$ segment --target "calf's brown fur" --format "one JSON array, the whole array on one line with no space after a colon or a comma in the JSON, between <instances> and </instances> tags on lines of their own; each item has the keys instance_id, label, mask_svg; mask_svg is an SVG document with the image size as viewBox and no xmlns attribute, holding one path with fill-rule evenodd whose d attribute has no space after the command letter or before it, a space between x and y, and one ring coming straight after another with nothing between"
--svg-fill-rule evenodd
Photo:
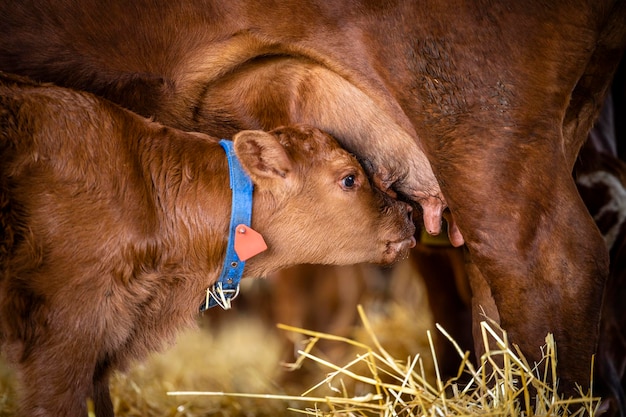
<instances>
[{"instance_id":1,"label":"calf's brown fur","mask_svg":"<svg viewBox=\"0 0 626 417\"><path fill-rule=\"evenodd\" d=\"M231 196L226 156L216 139L201 134L187 133L151 122L100 98L48 85L37 85L0 75L0 223L3 229L0 244L0 337L5 355L17 368L21 384L21 416L85 416L87 398L93 398L97 417L113 416L108 387L109 374L172 340L178 328L192 325L206 288L218 279L227 243ZM392 200L372 188L358 162L325 133L305 126L279 128L271 132L244 131L234 135L235 152L255 184L252 226L266 238L268 250L248 260L244 276L260 276L287 265L305 263L349 264L359 262L391 262L405 254L414 241L409 205Z\"/></svg>"}]
</instances>

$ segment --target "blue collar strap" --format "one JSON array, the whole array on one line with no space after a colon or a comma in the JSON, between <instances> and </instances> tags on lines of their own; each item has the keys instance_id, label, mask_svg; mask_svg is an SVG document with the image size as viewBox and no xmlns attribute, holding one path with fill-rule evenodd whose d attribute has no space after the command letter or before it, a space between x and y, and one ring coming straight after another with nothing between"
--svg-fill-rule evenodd
<instances>
[{"instance_id":1,"label":"blue collar strap","mask_svg":"<svg viewBox=\"0 0 626 417\"><path fill-rule=\"evenodd\" d=\"M234 151L233 142L222 139L220 144L226 152L230 175L230 187L232 191L232 204L228 244L221 274L217 282L207 289L206 300L200 307L201 312L218 305L225 309L231 309L231 301L239 294L239 284L242 277L246 261L241 260L237 254L234 245L237 226L243 225L250 226L251 222L253 183L242 167Z\"/></svg>"}]
</instances>

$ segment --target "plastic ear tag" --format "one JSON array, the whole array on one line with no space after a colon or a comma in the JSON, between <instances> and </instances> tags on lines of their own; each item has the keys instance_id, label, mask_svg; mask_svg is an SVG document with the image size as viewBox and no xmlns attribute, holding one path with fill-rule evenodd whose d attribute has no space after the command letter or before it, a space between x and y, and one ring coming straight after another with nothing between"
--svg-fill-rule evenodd
<instances>
[{"instance_id":1,"label":"plastic ear tag","mask_svg":"<svg viewBox=\"0 0 626 417\"><path fill-rule=\"evenodd\" d=\"M261 234L260 234L251 228L243 224L241 224L236 226L236 231L234 241L234 248L240 260L244 261L262 252L267 249L267 246Z\"/></svg>"}]
</instances>

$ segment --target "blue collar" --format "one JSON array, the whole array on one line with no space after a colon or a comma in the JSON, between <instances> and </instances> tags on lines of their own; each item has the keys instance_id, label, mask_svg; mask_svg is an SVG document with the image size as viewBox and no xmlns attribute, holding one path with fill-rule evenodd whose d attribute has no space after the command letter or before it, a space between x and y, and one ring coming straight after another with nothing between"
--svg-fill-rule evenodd
<instances>
[{"instance_id":1,"label":"blue collar","mask_svg":"<svg viewBox=\"0 0 626 417\"><path fill-rule=\"evenodd\" d=\"M235 250L234 246L236 229L238 225L250 226L251 222L253 183L242 167L234 151L233 142L222 139L220 143L226 152L230 175L230 187L232 191L232 204L228 243L224 263L221 274L217 282L207 289L206 300L200 307L201 312L218 305L225 309L230 309L231 301L239 294L239 284L243 274L245 262L240 259Z\"/></svg>"}]
</instances>

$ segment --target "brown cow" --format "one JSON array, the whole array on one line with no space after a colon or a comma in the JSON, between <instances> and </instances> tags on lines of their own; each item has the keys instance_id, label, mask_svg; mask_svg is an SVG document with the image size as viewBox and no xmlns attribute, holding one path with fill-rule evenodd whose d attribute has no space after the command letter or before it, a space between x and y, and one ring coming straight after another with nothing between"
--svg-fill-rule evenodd
<instances>
[{"instance_id":1,"label":"brown cow","mask_svg":"<svg viewBox=\"0 0 626 417\"><path fill-rule=\"evenodd\" d=\"M419 2L355 0L342 1L314 0L214 0L106 2L91 0L6 0L0 3L0 69L94 92L171 126L228 137L242 128L269 128L295 122L309 123L336 136L343 146L357 155L378 181L422 206L425 229L436 235L446 205L451 210L449 231L453 245L467 244L474 307L482 308L505 329L530 360L539 359L545 334L553 331L558 345L560 384L565 392L573 392L576 382L587 385L592 355L596 348L603 287L608 271L608 255L602 237L580 198L571 176L575 158L589 130L626 44L626 2L622 0L491 1L429 0Z\"/></svg>"},{"instance_id":2,"label":"brown cow","mask_svg":"<svg viewBox=\"0 0 626 417\"><path fill-rule=\"evenodd\" d=\"M220 143L206 135L185 133L145 119L93 95L48 85L40 86L0 75L0 226L0 339L6 357L18 368L22 391L20 416L85 416L88 397L93 398L98 417L113 416L108 387L108 374L170 341L179 328L193 324L207 288L217 280L223 265L228 238L231 199L228 164ZM414 240L410 206L372 189L359 163L328 135L312 127L284 127L271 132L245 131L234 135L234 152L255 185L251 225L265 238L268 249L246 261L244 276L261 276L288 265L306 263L351 264L357 262L392 262L407 253Z\"/></svg>"}]
</instances>

